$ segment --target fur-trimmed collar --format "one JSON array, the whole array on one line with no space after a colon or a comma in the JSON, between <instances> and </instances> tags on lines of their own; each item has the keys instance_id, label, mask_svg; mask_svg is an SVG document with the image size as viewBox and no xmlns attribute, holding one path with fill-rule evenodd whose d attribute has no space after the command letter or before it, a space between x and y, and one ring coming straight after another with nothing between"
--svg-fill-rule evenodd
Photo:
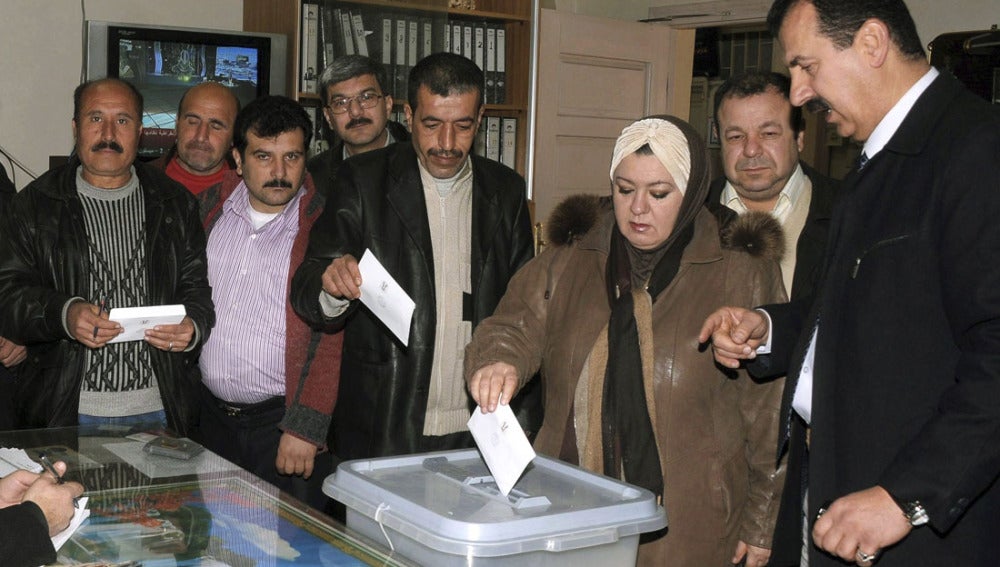
<instances>
[{"instance_id":1,"label":"fur-trimmed collar","mask_svg":"<svg viewBox=\"0 0 1000 567\"><path fill-rule=\"evenodd\" d=\"M725 248L745 251L752 256L780 261L785 252L784 238L781 226L772 215L760 212L749 212L727 221L720 221L720 240ZM546 230L547 245L562 246L578 241L593 228L604 214L610 213L612 209L611 198L592 195L575 195L566 199L555 208L548 219Z\"/></svg>"}]
</instances>

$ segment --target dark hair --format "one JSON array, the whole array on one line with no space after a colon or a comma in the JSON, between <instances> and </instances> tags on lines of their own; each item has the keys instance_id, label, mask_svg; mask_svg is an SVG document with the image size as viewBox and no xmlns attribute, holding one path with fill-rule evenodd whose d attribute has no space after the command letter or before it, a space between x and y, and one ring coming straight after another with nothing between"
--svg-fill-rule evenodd
<instances>
[{"instance_id":1,"label":"dark hair","mask_svg":"<svg viewBox=\"0 0 1000 567\"><path fill-rule=\"evenodd\" d=\"M218 85L226 90L230 95L235 105L237 115L242 108L241 102L233 90L220 83L211 81L207 81L191 87L184 92L178 104L177 117L179 121L183 113L184 102L189 92L202 85L209 84L213 84Z\"/></svg>"},{"instance_id":2,"label":"dark hair","mask_svg":"<svg viewBox=\"0 0 1000 567\"><path fill-rule=\"evenodd\" d=\"M788 102L791 109L789 119L792 130L795 135L804 130L805 124L801 108L790 104L790 78L785 75L775 72L749 71L731 76L717 90L714 96L714 109L713 120L718 129L720 107L725 100L732 99L741 99L768 92L772 92L781 96Z\"/></svg>"},{"instance_id":3,"label":"dark hair","mask_svg":"<svg viewBox=\"0 0 1000 567\"><path fill-rule=\"evenodd\" d=\"M299 103L287 97L278 95L266 95L256 99L243 108L237 116L234 127L234 146L244 158L248 140L248 132L252 132L255 136L263 138L272 138L284 133L299 129L303 131L304 146L308 149L312 136L312 123L307 113Z\"/></svg>"},{"instance_id":4,"label":"dark hair","mask_svg":"<svg viewBox=\"0 0 1000 567\"><path fill-rule=\"evenodd\" d=\"M417 92L421 86L426 86L434 95L447 96L475 91L477 95L477 112L483 103L484 75L482 70L470 59L456 54L445 52L440 52L428 56L419 61L412 69L409 74L407 96L411 111L416 111L417 105Z\"/></svg>"},{"instance_id":5,"label":"dark hair","mask_svg":"<svg viewBox=\"0 0 1000 567\"><path fill-rule=\"evenodd\" d=\"M918 36L915 24L909 11L903 0L776 0L770 9L767 18L767 22L772 34L776 37L789 10L795 5L810 3L816 8L818 22L818 29L821 34L832 41L838 49L845 49L853 44L855 34L868 19L877 19L887 26L892 41L908 59L926 58L926 54Z\"/></svg>"},{"instance_id":6,"label":"dark hair","mask_svg":"<svg viewBox=\"0 0 1000 567\"><path fill-rule=\"evenodd\" d=\"M79 122L82 99L87 90L97 85L112 83L125 86L131 94L138 111L137 119L141 124L144 107L144 101L142 95L135 86L128 82L117 78L100 78L84 82L76 87L73 94L74 109L73 120Z\"/></svg>"},{"instance_id":7,"label":"dark hair","mask_svg":"<svg viewBox=\"0 0 1000 567\"><path fill-rule=\"evenodd\" d=\"M366 56L360 55L346 55L337 58L323 70L319 80L319 92L323 106L329 105L328 88L332 85L354 78L366 75L373 75L382 93L386 95L387 73L385 67L377 61Z\"/></svg>"}]
</instances>

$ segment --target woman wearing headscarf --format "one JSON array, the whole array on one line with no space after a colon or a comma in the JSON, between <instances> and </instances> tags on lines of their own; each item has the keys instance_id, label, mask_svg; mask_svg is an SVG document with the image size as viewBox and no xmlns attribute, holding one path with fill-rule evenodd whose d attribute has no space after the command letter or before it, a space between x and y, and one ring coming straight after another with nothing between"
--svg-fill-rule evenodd
<instances>
[{"instance_id":1,"label":"woman wearing headscarf","mask_svg":"<svg viewBox=\"0 0 1000 567\"><path fill-rule=\"evenodd\" d=\"M777 223L767 215L739 217L721 234L717 218L703 206L711 178L704 143L689 124L672 116L645 118L625 128L616 143L610 170L612 198L573 197L559 206L548 221L548 248L515 275L494 315L480 324L466 350L465 367L470 393L487 412L508 401L540 369L544 388L545 418L534 444L537 451L646 488L662 499L670 522L667 530L644 536L639 549L639 565L719 566L744 560L749 567L766 565L784 474L775 457L782 382L754 383L747 374L720 369L697 339L701 322L719 305L752 306L785 299L778 262L782 239Z\"/></svg>"}]
</instances>

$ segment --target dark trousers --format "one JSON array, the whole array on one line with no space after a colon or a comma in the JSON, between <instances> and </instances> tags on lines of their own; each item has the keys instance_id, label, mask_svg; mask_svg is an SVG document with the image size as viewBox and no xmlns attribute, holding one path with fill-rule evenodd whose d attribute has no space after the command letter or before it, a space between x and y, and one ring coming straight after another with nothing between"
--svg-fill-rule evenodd
<instances>
[{"instance_id":1,"label":"dark trousers","mask_svg":"<svg viewBox=\"0 0 1000 567\"><path fill-rule=\"evenodd\" d=\"M0 364L0 430L8 430L15 429L18 425L15 400L16 388L16 376L14 372L5 367Z\"/></svg>"},{"instance_id":2,"label":"dark trousers","mask_svg":"<svg viewBox=\"0 0 1000 567\"><path fill-rule=\"evenodd\" d=\"M284 398L276 398L248 408L236 415L231 415L220 406L219 400L206 388L202 387L202 404L201 421L195 439L208 449L243 468L287 493L317 509L324 510L329 498L322 493L323 480L332 472L332 461L329 451L317 454L312 475L306 480L300 476L279 474L275 464L280 438L283 432L277 427L285 413Z\"/></svg>"}]
</instances>

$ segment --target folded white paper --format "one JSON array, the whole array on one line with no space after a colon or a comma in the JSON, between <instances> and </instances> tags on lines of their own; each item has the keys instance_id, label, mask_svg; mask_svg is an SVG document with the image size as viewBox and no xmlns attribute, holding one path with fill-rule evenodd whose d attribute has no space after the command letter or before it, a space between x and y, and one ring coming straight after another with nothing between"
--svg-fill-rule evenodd
<instances>
[{"instance_id":1,"label":"folded white paper","mask_svg":"<svg viewBox=\"0 0 1000 567\"><path fill-rule=\"evenodd\" d=\"M484 414L479 407L475 409L469 421L468 426L499 489L504 496L508 495L528 465L536 455L509 405L498 404L496 411Z\"/></svg>"},{"instance_id":2,"label":"folded white paper","mask_svg":"<svg viewBox=\"0 0 1000 567\"><path fill-rule=\"evenodd\" d=\"M51 537L54 549L58 551L75 532L80 526L90 515L90 511L87 506L88 502L88 497L80 497L77 500L73 518L67 528L55 535Z\"/></svg>"},{"instance_id":3,"label":"folded white paper","mask_svg":"<svg viewBox=\"0 0 1000 567\"><path fill-rule=\"evenodd\" d=\"M360 300L373 314L377 316L404 345L408 345L409 334L415 303L367 248L358 265L362 280Z\"/></svg>"},{"instance_id":4,"label":"folded white paper","mask_svg":"<svg viewBox=\"0 0 1000 567\"><path fill-rule=\"evenodd\" d=\"M118 308L110 310L109 319L119 323L123 328L123 332L107 342L112 343L143 340L145 336L145 331L158 325L179 324L187 314L183 304L136 307Z\"/></svg>"},{"instance_id":5,"label":"folded white paper","mask_svg":"<svg viewBox=\"0 0 1000 567\"><path fill-rule=\"evenodd\" d=\"M17 448L5 448L0 448L0 479L17 470L22 469L37 473L41 473L43 469L38 463L31 459L23 449Z\"/></svg>"}]
</instances>

